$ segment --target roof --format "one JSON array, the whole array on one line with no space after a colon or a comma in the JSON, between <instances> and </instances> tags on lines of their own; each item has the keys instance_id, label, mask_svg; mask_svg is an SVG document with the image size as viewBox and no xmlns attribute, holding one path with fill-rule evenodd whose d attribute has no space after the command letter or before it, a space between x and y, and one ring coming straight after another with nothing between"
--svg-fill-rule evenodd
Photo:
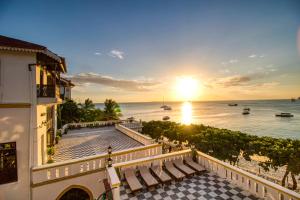
<instances>
[{"instance_id":1,"label":"roof","mask_svg":"<svg viewBox=\"0 0 300 200\"><path fill-rule=\"evenodd\" d=\"M6 36L0 35L0 50L19 51L27 52L40 53L44 54L49 57L53 59L59 63L61 68L62 72L66 72L66 65L65 58L61 57L47 49L47 47L37 44L21 40L13 38L8 37Z\"/></svg>"},{"instance_id":2,"label":"roof","mask_svg":"<svg viewBox=\"0 0 300 200\"><path fill-rule=\"evenodd\" d=\"M60 80L63 85L66 86L74 87L75 86L71 81L71 80L61 77Z\"/></svg>"}]
</instances>

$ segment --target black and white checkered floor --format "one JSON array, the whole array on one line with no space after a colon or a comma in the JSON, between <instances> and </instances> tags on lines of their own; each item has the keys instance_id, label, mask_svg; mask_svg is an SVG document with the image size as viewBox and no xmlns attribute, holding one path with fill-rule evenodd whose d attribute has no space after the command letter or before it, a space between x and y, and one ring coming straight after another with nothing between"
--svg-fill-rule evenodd
<instances>
[{"instance_id":1,"label":"black and white checkered floor","mask_svg":"<svg viewBox=\"0 0 300 200\"><path fill-rule=\"evenodd\" d=\"M248 192L244 191L238 187L234 186L224 179L221 178L212 173L206 173L202 175L197 175L193 177L189 178L185 178L183 181L175 183L173 180L172 184L163 187L159 186L155 188L148 190L144 187L144 189L134 195L130 191L129 187L125 181L122 184L120 192L122 200L140 200L144 199L151 200L157 200L161 199L168 200L178 200L176 199L185 200L192 200L197 199L201 200L210 199L230 199L237 200L241 199L248 200L254 200L259 199Z\"/></svg>"},{"instance_id":2,"label":"black and white checkered floor","mask_svg":"<svg viewBox=\"0 0 300 200\"><path fill-rule=\"evenodd\" d=\"M106 126L108 127L94 128L84 128L76 130L72 130L68 131L68 134L62 136L61 140L59 142L55 147L56 151L53 157L56 162L80 158L88 156L106 153L109 145L113 146L112 147L113 151L118 151L122 150L136 147L143 146L142 144L124 134L117 130L116 130L114 126Z\"/></svg>"}]
</instances>

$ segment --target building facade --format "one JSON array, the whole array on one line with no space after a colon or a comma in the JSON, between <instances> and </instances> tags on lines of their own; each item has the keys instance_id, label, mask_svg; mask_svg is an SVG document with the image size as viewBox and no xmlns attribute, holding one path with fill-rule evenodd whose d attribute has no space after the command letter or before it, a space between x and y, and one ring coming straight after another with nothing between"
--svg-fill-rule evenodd
<instances>
[{"instance_id":1,"label":"building facade","mask_svg":"<svg viewBox=\"0 0 300 200\"><path fill-rule=\"evenodd\" d=\"M70 89L73 85L68 81L64 79L62 85L61 80L61 74L66 72L66 64L64 58L57 55L43 46L3 36L0 36L0 157L0 199L15 199L18 194L23 197L19 199L31 199L30 188L31 180L30 176L32 167L41 165L47 162L47 148L53 145L56 133L57 116L57 105L61 103L65 97L61 90L68 91L68 98L70 98Z\"/></svg>"}]
</instances>

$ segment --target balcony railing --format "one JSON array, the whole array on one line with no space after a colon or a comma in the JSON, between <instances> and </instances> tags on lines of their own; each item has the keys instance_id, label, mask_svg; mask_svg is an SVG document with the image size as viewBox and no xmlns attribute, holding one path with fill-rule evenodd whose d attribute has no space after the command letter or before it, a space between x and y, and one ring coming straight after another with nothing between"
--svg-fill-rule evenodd
<instances>
[{"instance_id":1,"label":"balcony railing","mask_svg":"<svg viewBox=\"0 0 300 200\"><path fill-rule=\"evenodd\" d=\"M43 97L52 98L56 97L56 90L55 85L43 85L37 84L37 97Z\"/></svg>"},{"instance_id":2,"label":"balcony railing","mask_svg":"<svg viewBox=\"0 0 300 200\"><path fill-rule=\"evenodd\" d=\"M232 183L243 189L248 191L256 196L260 198L266 199L283 200L295 200L300 199L300 194L293 191L287 189L279 185L257 176L247 172L229 164L212 157L197 150L197 161L202 165L209 171L216 173L219 176L228 180Z\"/></svg>"},{"instance_id":3,"label":"balcony railing","mask_svg":"<svg viewBox=\"0 0 300 200\"><path fill-rule=\"evenodd\" d=\"M39 166L32 169L32 181L33 185L43 185L52 182L84 175L103 170L105 170L106 165L106 161L108 157L107 153L98 155L85 157L78 159L73 159L73 160ZM123 150L122 151L114 152L112 154L113 163L127 162L131 160L154 156L162 154L162 145L158 144L153 144L151 145L145 146Z\"/></svg>"},{"instance_id":4,"label":"balcony railing","mask_svg":"<svg viewBox=\"0 0 300 200\"><path fill-rule=\"evenodd\" d=\"M116 124L115 126L117 130L118 130L130 137L143 144L143 145L147 145L155 143L153 139L138 132L128 128L121 124Z\"/></svg>"},{"instance_id":5,"label":"balcony railing","mask_svg":"<svg viewBox=\"0 0 300 200\"><path fill-rule=\"evenodd\" d=\"M208 155L198 151L196 153L196 158L197 162L203 166L207 170L216 174L220 177L226 179L231 183L234 184L244 190L249 192L257 197L264 199L277 200L296 200L300 199L300 194L285 188L262 178L249 173L242 170L229 164L214 158ZM124 169L129 168L136 168L140 166L162 165L164 161L168 161L176 159L183 159L187 157L191 157L193 155L191 149L165 154L158 155L125 162L121 163L117 163L112 166L114 167L107 168L107 175L113 195L113 200L120 200L120 189L121 181L124 177L123 173Z\"/></svg>"}]
</instances>

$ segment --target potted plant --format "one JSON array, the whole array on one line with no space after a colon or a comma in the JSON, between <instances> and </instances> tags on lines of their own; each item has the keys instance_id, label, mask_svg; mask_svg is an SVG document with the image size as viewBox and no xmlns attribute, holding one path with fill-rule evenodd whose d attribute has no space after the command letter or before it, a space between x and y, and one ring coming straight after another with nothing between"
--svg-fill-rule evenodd
<instances>
[{"instance_id":1,"label":"potted plant","mask_svg":"<svg viewBox=\"0 0 300 200\"><path fill-rule=\"evenodd\" d=\"M58 135L57 134L55 138L55 142L57 145L61 137Z\"/></svg>"},{"instance_id":2,"label":"potted plant","mask_svg":"<svg viewBox=\"0 0 300 200\"><path fill-rule=\"evenodd\" d=\"M52 157L55 153L55 150L53 146L52 147L48 147L47 149L48 161L47 163L53 163L54 161Z\"/></svg>"}]
</instances>

